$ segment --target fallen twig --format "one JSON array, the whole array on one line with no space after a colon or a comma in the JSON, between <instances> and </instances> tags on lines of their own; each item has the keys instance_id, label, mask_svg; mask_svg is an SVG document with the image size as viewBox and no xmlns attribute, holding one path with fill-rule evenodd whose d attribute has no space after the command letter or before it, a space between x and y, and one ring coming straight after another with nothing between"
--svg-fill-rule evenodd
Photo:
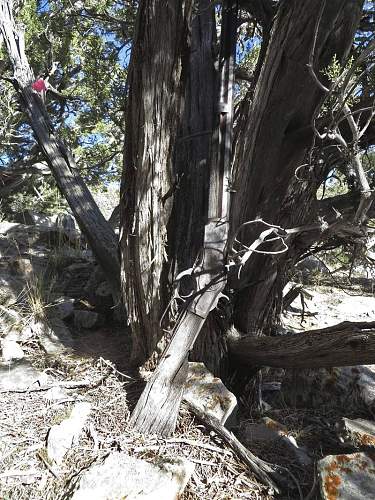
<instances>
[{"instance_id":1,"label":"fallen twig","mask_svg":"<svg viewBox=\"0 0 375 500\"><path fill-rule=\"evenodd\" d=\"M216 452L222 454L228 454L232 453L227 450L216 447L209 444L193 440L181 438L170 438L165 440L168 443L177 443L186 444L192 446L199 447L205 449L209 451Z\"/></svg>"},{"instance_id":2,"label":"fallen twig","mask_svg":"<svg viewBox=\"0 0 375 500\"><path fill-rule=\"evenodd\" d=\"M20 470L10 470L6 472L2 473L0 473L0 479L11 477L31 476L34 475L36 476L41 475L40 471L36 469L32 469L28 470L24 470L26 471Z\"/></svg>"},{"instance_id":3,"label":"fallen twig","mask_svg":"<svg viewBox=\"0 0 375 500\"><path fill-rule=\"evenodd\" d=\"M134 380L134 378L121 372L116 368L114 364L107 360L101 357L100 357L98 361L105 364L110 368L116 373L125 378L132 380Z\"/></svg>"},{"instance_id":4,"label":"fallen twig","mask_svg":"<svg viewBox=\"0 0 375 500\"><path fill-rule=\"evenodd\" d=\"M256 456L245 447L234 435L234 434L224 427L219 420L203 412L191 403L187 403L189 408L194 414L200 420L206 425L217 433L231 448L236 454L254 473L263 483L272 488L273 488L276 493L281 493L276 483L286 482L285 481L276 470L277 466L271 466Z\"/></svg>"},{"instance_id":5,"label":"fallen twig","mask_svg":"<svg viewBox=\"0 0 375 500\"><path fill-rule=\"evenodd\" d=\"M42 462L51 474L57 479L58 477L58 475L50 465L40 452L37 452L36 454L37 456Z\"/></svg>"}]
</instances>

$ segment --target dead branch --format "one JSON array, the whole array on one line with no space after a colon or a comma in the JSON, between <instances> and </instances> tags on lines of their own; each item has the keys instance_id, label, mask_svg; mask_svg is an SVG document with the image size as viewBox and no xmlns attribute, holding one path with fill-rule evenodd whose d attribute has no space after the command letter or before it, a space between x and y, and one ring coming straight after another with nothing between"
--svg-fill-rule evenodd
<instances>
[{"instance_id":1,"label":"dead branch","mask_svg":"<svg viewBox=\"0 0 375 500\"><path fill-rule=\"evenodd\" d=\"M228 338L230 354L243 364L254 366L264 366L288 368L313 368L347 366L375 363L375 322L344 322L331 327L299 333L273 337L264 336L258 337L247 336L240 338Z\"/></svg>"},{"instance_id":2,"label":"dead branch","mask_svg":"<svg viewBox=\"0 0 375 500\"><path fill-rule=\"evenodd\" d=\"M265 462L255 455L249 450L236 438L234 434L224 427L219 420L203 412L198 408L189 402L187 403L189 408L199 420L203 422L206 426L216 432L227 444L234 452L249 468L262 482L275 490L275 492L280 492L280 491L277 485L285 482L285 481L276 470L277 466L272 466Z\"/></svg>"}]
</instances>

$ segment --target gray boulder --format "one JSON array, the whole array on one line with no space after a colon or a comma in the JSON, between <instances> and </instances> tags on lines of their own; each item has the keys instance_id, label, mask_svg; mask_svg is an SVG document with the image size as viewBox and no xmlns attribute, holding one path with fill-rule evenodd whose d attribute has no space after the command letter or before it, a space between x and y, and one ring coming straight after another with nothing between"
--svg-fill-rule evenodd
<instances>
[{"instance_id":1,"label":"gray boulder","mask_svg":"<svg viewBox=\"0 0 375 500\"><path fill-rule=\"evenodd\" d=\"M37 370L28 362L23 360L10 364L8 363L0 363L0 391L25 390L35 387L39 387L47 384L48 380L48 376L44 373Z\"/></svg>"},{"instance_id":2,"label":"gray boulder","mask_svg":"<svg viewBox=\"0 0 375 500\"><path fill-rule=\"evenodd\" d=\"M290 433L286 427L278 422L268 417L264 417L260 423L242 422L238 431L242 441L251 449L256 444L261 446L266 445L275 445L292 453L301 465L304 466L310 465L312 461L304 447L299 447L295 439Z\"/></svg>"},{"instance_id":3,"label":"gray boulder","mask_svg":"<svg viewBox=\"0 0 375 500\"><path fill-rule=\"evenodd\" d=\"M375 450L375 422L363 419L353 419L343 418L337 425L338 436L342 444L345 446L362 450L367 449Z\"/></svg>"},{"instance_id":4,"label":"gray boulder","mask_svg":"<svg viewBox=\"0 0 375 500\"><path fill-rule=\"evenodd\" d=\"M329 274L329 270L327 266L319 259L312 255L307 257L298 263L296 265L296 269L301 273L302 281L307 281L315 274L325 274L325 275Z\"/></svg>"},{"instance_id":5,"label":"gray boulder","mask_svg":"<svg viewBox=\"0 0 375 500\"><path fill-rule=\"evenodd\" d=\"M75 299L67 297L61 297L56 300L54 304L50 307L51 313L56 313L57 317L63 320L68 320L72 318L74 314L74 309Z\"/></svg>"},{"instance_id":6,"label":"gray boulder","mask_svg":"<svg viewBox=\"0 0 375 500\"><path fill-rule=\"evenodd\" d=\"M326 500L368 500L374 498L374 480L375 462L372 457L365 453L356 453L352 454L327 456L318 462L319 479L322 498Z\"/></svg>"},{"instance_id":7,"label":"gray boulder","mask_svg":"<svg viewBox=\"0 0 375 500\"><path fill-rule=\"evenodd\" d=\"M26 210L13 214L13 221L21 224L30 225L34 225L41 224L50 227L54 227L56 218L56 216L52 216L42 213L37 212L27 209Z\"/></svg>"},{"instance_id":8,"label":"gray boulder","mask_svg":"<svg viewBox=\"0 0 375 500\"><path fill-rule=\"evenodd\" d=\"M10 340L6 338L2 340L1 344L2 352L2 357L3 361L8 362L21 359L24 358L25 354L23 350L19 344L15 341L14 340Z\"/></svg>"},{"instance_id":9,"label":"gray boulder","mask_svg":"<svg viewBox=\"0 0 375 500\"><path fill-rule=\"evenodd\" d=\"M34 320L25 327L21 333L21 337L36 337L47 354L57 354L63 352L68 347L74 346L74 341L70 331L61 319L57 317L49 317L47 322L36 320Z\"/></svg>"},{"instance_id":10,"label":"gray boulder","mask_svg":"<svg viewBox=\"0 0 375 500\"><path fill-rule=\"evenodd\" d=\"M282 385L282 397L287 404L294 406L301 407L320 408L322 405L334 408L338 408L355 409L359 406L365 406L371 411L375 410L375 365L357 366L326 369L287 370Z\"/></svg>"},{"instance_id":11,"label":"gray boulder","mask_svg":"<svg viewBox=\"0 0 375 500\"><path fill-rule=\"evenodd\" d=\"M112 453L102 461L92 466L78 477L63 497L64 499L81 500L86 500L90 499L101 500L129 499L134 500L177 500L182 493L194 470L194 465L186 460L178 458L171 459L161 458L152 463L132 457L125 453Z\"/></svg>"},{"instance_id":12,"label":"gray boulder","mask_svg":"<svg viewBox=\"0 0 375 500\"><path fill-rule=\"evenodd\" d=\"M235 425L236 421L237 405L237 400L233 393L230 392L219 378L212 375L203 363L193 362L189 362L188 375L185 387L184 396L184 400L191 403L205 413L217 419L228 427Z\"/></svg>"},{"instance_id":13,"label":"gray boulder","mask_svg":"<svg viewBox=\"0 0 375 500\"><path fill-rule=\"evenodd\" d=\"M80 435L86 423L91 411L91 404L86 402L77 403L73 408L70 417L62 421L60 424L52 426L48 433L47 442L47 453L50 460L59 465L63 462L64 457L71 447L77 444Z\"/></svg>"},{"instance_id":14,"label":"gray boulder","mask_svg":"<svg viewBox=\"0 0 375 500\"><path fill-rule=\"evenodd\" d=\"M63 213L58 213L55 219L55 227L63 229L69 231L74 231L76 230L76 226L74 218L69 214Z\"/></svg>"}]
</instances>

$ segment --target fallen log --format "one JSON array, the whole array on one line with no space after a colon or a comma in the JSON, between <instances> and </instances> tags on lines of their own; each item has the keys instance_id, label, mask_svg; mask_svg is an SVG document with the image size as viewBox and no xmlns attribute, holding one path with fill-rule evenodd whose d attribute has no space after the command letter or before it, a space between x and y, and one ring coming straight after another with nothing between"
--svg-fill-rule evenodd
<instances>
[{"instance_id":1,"label":"fallen log","mask_svg":"<svg viewBox=\"0 0 375 500\"><path fill-rule=\"evenodd\" d=\"M240 338L228 338L229 353L239 362L244 365L289 368L313 368L349 366L375 363L375 321L371 322L344 322L327 328L308 331L301 333L270 337L271 336L247 336Z\"/></svg>"}]
</instances>

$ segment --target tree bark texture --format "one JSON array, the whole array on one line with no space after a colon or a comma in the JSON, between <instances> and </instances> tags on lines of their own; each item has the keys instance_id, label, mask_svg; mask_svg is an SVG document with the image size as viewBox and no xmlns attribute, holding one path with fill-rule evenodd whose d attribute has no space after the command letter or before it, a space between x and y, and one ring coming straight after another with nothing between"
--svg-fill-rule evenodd
<instances>
[{"instance_id":1,"label":"tree bark texture","mask_svg":"<svg viewBox=\"0 0 375 500\"><path fill-rule=\"evenodd\" d=\"M237 24L237 7L230 2L226 2L223 7L222 22L220 83L217 94L217 118L212 136L212 147L209 164L210 182L202 254L195 267L187 271L195 284L194 293L186 299L174 328L170 343L163 353L157 368L148 382L132 414L130 422L138 431L166 435L174 432L179 407L183 392L187 368L187 356L210 312L215 308L226 283L226 248L228 232L228 204L229 195L226 185L229 176L230 158L232 143L234 66Z\"/></svg>"},{"instance_id":2,"label":"tree bark texture","mask_svg":"<svg viewBox=\"0 0 375 500\"><path fill-rule=\"evenodd\" d=\"M129 96L126 114L126 138L124 156L124 167L121 190L121 227L120 240L122 260L122 274L123 294L127 305L128 319L132 329L134 362L142 363L151 355L161 335L159 323L169 297L167 255L167 230L175 186L172 167L174 150L181 110L182 62L187 56L187 43L191 13L191 0L142 0L139 5L128 80Z\"/></svg>"},{"instance_id":3,"label":"tree bark texture","mask_svg":"<svg viewBox=\"0 0 375 500\"><path fill-rule=\"evenodd\" d=\"M209 178L209 163L211 139L215 120L215 111L217 87L217 72L214 67L215 63L213 49L216 39L216 23L213 9L209 8L210 0L200 0L197 4L198 14L193 16L190 36L189 57L186 61L187 66L184 72L184 107L178 136L176 142L174 158L174 176L176 188L174 194L172 216L168 234L168 253L174 275L192 266L203 245L204 231L207 213Z\"/></svg>"},{"instance_id":4,"label":"tree bark texture","mask_svg":"<svg viewBox=\"0 0 375 500\"><path fill-rule=\"evenodd\" d=\"M267 336L255 337L250 335L237 340L229 341L229 351L235 360L248 367L261 366L289 368L325 368L375 363L375 322L345 322L334 326L322 329L274 337Z\"/></svg>"},{"instance_id":5,"label":"tree bark texture","mask_svg":"<svg viewBox=\"0 0 375 500\"><path fill-rule=\"evenodd\" d=\"M40 97L30 88L35 78L26 56L24 44L24 33L15 26L11 10L11 1L1 0L0 5L0 27L14 71L14 83L18 89L23 106L27 114L36 139L54 176L59 189L67 201L99 264L102 268L113 290L116 301L120 301L120 266L117 251L118 245L116 235L100 211L86 185L80 176L73 157L61 140L57 137L49 120L47 111Z\"/></svg>"},{"instance_id":6,"label":"tree bark texture","mask_svg":"<svg viewBox=\"0 0 375 500\"><path fill-rule=\"evenodd\" d=\"M246 124L237 136L234 172L236 193L233 201L231 222L234 230L246 221L260 218L272 224L279 224L286 228L304 224L310 218L309 209L314 200L316 184L303 189L301 185L298 200L295 195L298 182L294 175L297 167L303 163L306 152L311 145L313 137L311 122L314 113L322 101L322 92L315 83L307 67L314 42L314 34L323 0L313 0L307 3L293 0L280 3L264 63L257 84ZM288 243L290 250L282 259L269 256L252 256L242 274L243 279L233 285L241 290L237 294L235 310L235 323L239 331L259 333L274 312L274 304L280 300L278 278L282 273L285 259L293 259L295 245L292 239ZM335 0L325 3L317 34L314 53L314 71L322 78L320 71L330 64L334 55L341 61L347 56L359 21L363 2L359 0ZM259 235L253 230L243 230L239 235L244 244L250 244Z\"/></svg>"}]
</instances>

